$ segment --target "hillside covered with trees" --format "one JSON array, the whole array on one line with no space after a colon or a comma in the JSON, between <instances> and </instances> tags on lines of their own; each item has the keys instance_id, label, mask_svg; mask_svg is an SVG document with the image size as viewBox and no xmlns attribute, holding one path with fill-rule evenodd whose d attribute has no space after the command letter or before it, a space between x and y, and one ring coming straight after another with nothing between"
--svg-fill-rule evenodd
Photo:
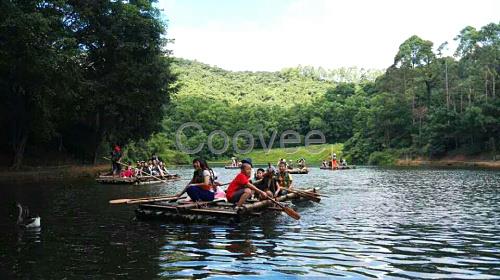
<instances>
[{"instance_id":1,"label":"hillside covered with trees","mask_svg":"<svg viewBox=\"0 0 500 280\"><path fill-rule=\"evenodd\" d=\"M477 30L472 27L465 27L456 37L458 47L452 57L442 55L447 43L436 48L433 43L414 35L401 44L392 64L385 72L369 71L361 69L344 69L328 70L309 67L288 68L278 72L232 72L194 61L175 59L173 70L178 76L179 92L173 95L162 123L163 131L155 135L148 141L140 141L129 146L130 157L143 157L152 152L158 152L171 161L182 162L188 160L187 156L177 151L175 144L175 131L185 122L196 122L202 126L203 134L196 130L186 133L183 143L193 148L204 142L204 148L195 155L213 159L226 158L234 153L231 142L226 153L219 155L210 154L206 144L210 132L221 129L231 138L239 130L246 129L254 135L256 147L260 147L259 134L262 130L266 144L275 130L279 134L286 130L295 130L303 136L312 130L321 130L325 135L328 143L345 143L345 152L349 159L357 163L383 163L401 156L412 157L436 158L456 153L467 155L488 154L494 155L499 148L500 130L500 99L498 91L500 64L500 24L492 23ZM216 148L222 146L222 137L216 136L211 140ZM237 144L246 148L245 138L240 136Z\"/></svg>"}]
</instances>

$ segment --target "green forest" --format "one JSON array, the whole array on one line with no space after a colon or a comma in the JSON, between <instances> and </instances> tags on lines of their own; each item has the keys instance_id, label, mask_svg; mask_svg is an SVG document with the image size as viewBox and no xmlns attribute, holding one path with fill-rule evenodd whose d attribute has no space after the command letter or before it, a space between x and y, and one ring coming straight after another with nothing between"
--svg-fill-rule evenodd
<instances>
[{"instance_id":1,"label":"green forest","mask_svg":"<svg viewBox=\"0 0 500 280\"><path fill-rule=\"evenodd\" d=\"M327 69L304 66L293 67L274 72L236 72L173 56L168 49L167 25L151 1L101 1L90 4L84 1L59 0L55 1L2 1L0 5L0 93L2 98L0 124L3 133L0 139L3 165L18 168L24 164L60 162L69 160L80 163L92 163L108 153L112 144L124 145L127 159L134 160L149 158L152 153L157 153L169 163L188 163L193 156L214 160L224 160L235 154L232 142L223 154L211 154L206 143L212 131L221 130L231 138L238 130L247 130L255 137L256 148L263 148L259 141L259 134L267 144L276 132L278 136L284 131L295 130L303 137L313 129L324 133L327 144L343 143L343 155L356 164L391 164L396 158L438 158L455 154L494 157L500 148L500 98L498 90L500 67L500 23L492 23L478 29L468 26L458 31L455 39L457 47L452 56L446 56L447 43L437 45L415 35L402 42L392 64L382 71L352 68ZM204 130L186 130L181 139L185 146L195 147L202 143L206 145L198 153L189 155L180 151L176 143L176 130L186 122L197 122ZM249 145L248 140L241 136L234 145L243 149ZM216 149L223 146L223 138L216 136L210 139Z\"/></svg>"},{"instance_id":2,"label":"green forest","mask_svg":"<svg viewBox=\"0 0 500 280\"><path fill-rule=\"evenodd\" d=\"M443 50L449 45L445 42L436 48L433 43L416 36L410 37L400 45L393 64L384 71L349 68L329 70L304 66L284 69L278 72L232 72L194 61L175 58L172 69L178 76L179 91L173 95L162 123L163 129L147 141L141 141L128 146L131 157L143 157L152 152L158 152L171 161L184 163L188 158L175 150L175 132L184 123L188 121L199 123L205 131L188 133L184 141L193 147L206 142L210 132L219 129L224 131L230 138L239 130L248 130L258 139L261 132L267 144L274 130L280 135L285 130L295 130L303 136L312 130L320 130L325 134L327 143L344 143L344 154L351 163L390 164L397 158L437 158L456 154L468 156L483 155L490 159L497 153L500 143L500 100L497 87L500 68L500 24L492 23L478 30L467 26L456 35L457 48L452 56L443 56ZM221 155L210 154L207 145L196 155L207 158L228 158L234 154L232 142L226 153ZM222 146L222 137L214 137L212 141L216 147ZM242 136L236 144L245 147L250 143ZM260 147L260 141L256 140L256 146Z\"/></svg>"},{"instance_id":3,"label":"green forest","mask_svg":"<svg viewBox=\"0 0 500 280\"><path fill-rule=\"evenodd\" d=\"M166 46L169 40L165 38L166 24L161 20L159 10L154 7L151 1L77 1L67 0L45 1L0 1L0 93L2 101L0 105L0 127L3 132L0 139L1 163L18 169L24 164L51 164L66 163L68 158L81 163L96 162L100 154L108 150L111 143L125 144L129 141L146 138L160 129L164 107L168 102L175 76L169 71L170 60Z\"/></svg>"}]
</instances>

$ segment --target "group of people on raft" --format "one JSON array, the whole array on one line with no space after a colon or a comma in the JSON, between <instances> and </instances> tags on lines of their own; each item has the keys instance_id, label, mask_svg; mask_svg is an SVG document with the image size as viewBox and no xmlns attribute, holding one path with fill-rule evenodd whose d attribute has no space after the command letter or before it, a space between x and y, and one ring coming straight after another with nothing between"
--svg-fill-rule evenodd
<instances>
[{"instance_id":1,"label":"group of people on raft","mask_svg":"<svg viewBox=\"0 0 500 280\"><path fill-rule=\"evenodd\" d=\"M338 169L340 164L342 166L347 166L347 162L345 158L341 158L340 161L337 161L337 157L335 153L333 153L328 161L326 160L325 159L322 163L322 168L326 168Z\"/></svg>"},{"instance_id":2,"label":"group of people on raft","mask_svg":"<svg viewBox=\"0 0 500 280\"><path fill-rule=\"evenodd\" d=\"M219 188L223 185L217 181L217 176L214 171L210 168L205 160L199 159L193 160L194 173L192 178L182 191L175 196L181 197L185 192L194 201L211 201L217 198L225 197L227 201L236 204L236 207L242 207L246 200L253 196L262 200L268 197L274 197L286 194L288 190L292 190L293 177L288 173L286 163L280 162L277 171L270 163L267 170L260 168L256 170L255 177L251 178L253 167L251 159L242 159L240 167L240 171L236 176L229 184L228 188L224 191Z\"/></svg>"},{"instance_id":3,"label":"group of people on raft","mask_svg":"<svg viewBox=\"0 0 500 280\"><path fill-rule=\"evenodd\" d=\"M293 169L294 167L293 161L291 160L290 159L287 163L287 160L282 158L277 162L278 166L280 165L278 164L284 163L287 169ZM306 163L304 158L301 158L297 160L297 168L301 169L306 168Z\"/></svg>"},{"instance_id":4,"label":"group of people on raft","mask_svg":"<svg viewBox=\"0 0 500 280\"><path fill-rule=\"evenodd\" d=\"M161 158L154 154L148 161L137 161L135 167L133 167L131 162L128 162L126 165L120 162L122 158L122 154L120 146L116 145L110 155L111 156L112 170L112 175L124 178L136 177L145 176L158 176L162 178L169 175L169 171L167 169L165 163L161 159ZM126 166L124 170L122 170L122 165Z\"/></svg>"},{"instance_id":5,"label":"group of people on raft","mask_svg":"<svg viewBox=\"0 0 500 280\"><path fill-rule=\"evenodd\" d=\"M240 167L242 163L241 162L237 157L233 157L231 158L231 162L230 166L233 167Z\"/></svg>"}]
</instances>

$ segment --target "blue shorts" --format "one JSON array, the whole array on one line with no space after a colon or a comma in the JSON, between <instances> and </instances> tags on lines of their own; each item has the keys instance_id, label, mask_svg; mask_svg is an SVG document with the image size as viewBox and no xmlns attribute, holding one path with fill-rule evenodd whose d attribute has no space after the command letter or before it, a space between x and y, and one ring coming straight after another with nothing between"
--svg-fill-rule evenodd
<instances>
[{"instance_id":1,"label":"blue shorts","mask_svg":"<svg viewBox=\"0 0 500 280\"><path fill-rule=\"evenodd\" d=\"M214 193L210 191L204 189L198 186L190 186L186 191L189 197L194 201L213 201L214 199Z\"/></svg>"}]
</instances>

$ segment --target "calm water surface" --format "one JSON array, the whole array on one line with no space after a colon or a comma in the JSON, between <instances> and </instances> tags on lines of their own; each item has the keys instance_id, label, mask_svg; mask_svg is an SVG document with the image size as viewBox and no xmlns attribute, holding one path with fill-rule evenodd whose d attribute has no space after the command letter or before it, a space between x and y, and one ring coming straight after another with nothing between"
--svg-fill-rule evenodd
<instances>
[{"instance_id":1,"label":"calm water surface","mask_svg":"<svg viewBox=\"0 0 500 280\"><path fill-rule=\"evenodd\" d=\"M283 214L270 214L258 219L234 225L186 225L139 221L135 219L134 206L109 206L109 199L176 193L185 182L148 186L114 186L98 185L91 181L35 184L0 185L0 279L74 279L133 278L137 279L226 278L345 278L356 279L377 277L387 279L411 278L440 279L500 279L500 171L460 170L400 169L359 168L355 170L335 171L314 169L307 175L293 175L297 185L317 188L331 197L323 199L321 204L308 204L296 206L303 219L296 221ZM14 201L20 201L42 217L42 228L38 230L20 230L15 225ZM236 174L237 170L216 169L222 182L227 182ZM187 178L192 171L187 169L173 170Z\"/></svg>"}]
</instances>

